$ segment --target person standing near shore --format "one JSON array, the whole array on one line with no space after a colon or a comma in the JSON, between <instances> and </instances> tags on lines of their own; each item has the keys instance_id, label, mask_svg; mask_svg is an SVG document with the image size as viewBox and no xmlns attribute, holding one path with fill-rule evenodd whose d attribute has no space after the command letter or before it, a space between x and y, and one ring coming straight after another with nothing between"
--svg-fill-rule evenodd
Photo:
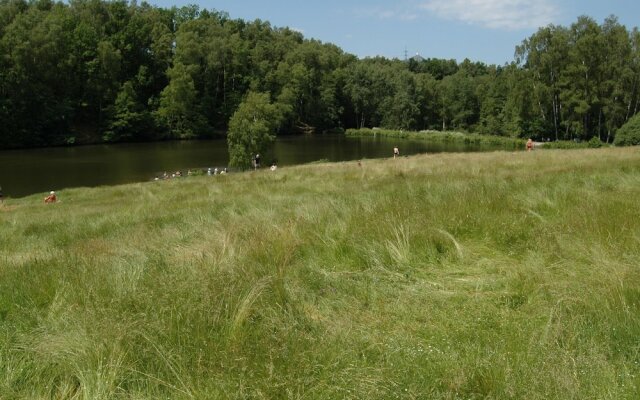
<instances>
[{"instance_id":1,"label":"person standing near shore","mask_svg":"<svg viewBox=\"0 0 640 400\"><path fill-rule=\"evenodd\" d=\"M399 157L399 148L396 146L394 146L393 151L393 158Z\"/></svg>"},{"instance_id":2,"label":"person standing near shore","mask_svg":"<svg viewBox=\"0 0 640 400\"><path fill-rule=\"evenodd\" d=\"M534 144L531 138L529 138L526 144L526 147L527 151L532 151L534 147Z\"/></svg>"},{"instance_id":3,"label":"person standing near shore","mask_svg":"<svg viewBox=\"0 0 640 400\"><path fill-rule=\"evenodd\" d=\"M260 168L260 155L259 153L255 155L254 160L254 169L256 169Z\"/></svg>"}]
</instances>

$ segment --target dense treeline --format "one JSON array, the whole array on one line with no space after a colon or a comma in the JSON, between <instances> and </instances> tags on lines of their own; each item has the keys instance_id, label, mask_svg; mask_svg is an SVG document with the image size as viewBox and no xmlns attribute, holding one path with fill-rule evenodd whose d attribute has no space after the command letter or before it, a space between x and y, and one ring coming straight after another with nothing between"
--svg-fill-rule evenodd
<instances>
[{"instance_id":1,"label":"dense treeline","mask_svg":"<svg viewBox=\"0 0 640 400\"><path fill-rule=\"evenodd\" d=\"M0 0L0 147L38 146L105 141L134 141L204 137L224 133L233 114L249 93L266 93L278 112L281 132L318 132L336 128L381 127L416 130L429 129L467 131L505 136L565 139L598 137L610 142L618 129L638 111L640 100L640 34L637 28L630 31L611 16L601 25L585 16L569 27L549 26L541 29L517 47L514 62L499 67L476 62L414 58L407 61L372 58L360 60L335 46L308 39L290 29L272 27L268 22L231 19L225 12L201 10L196 6L166 9L128 1L72 0L66 3L50 1Z\"/></svg>"}]
</instances>

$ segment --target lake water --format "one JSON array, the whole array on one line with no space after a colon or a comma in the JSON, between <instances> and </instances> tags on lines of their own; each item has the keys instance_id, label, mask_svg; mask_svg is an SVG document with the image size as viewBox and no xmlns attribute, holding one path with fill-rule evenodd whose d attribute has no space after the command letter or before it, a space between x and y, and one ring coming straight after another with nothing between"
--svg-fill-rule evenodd
<instances>
[{"instance_id":1,"label":"lake water","mask_svg":"<svg viewBox=\"0 0 640 400\"><path fill-rule=\"evenodd\" d=\"M175 141L151 143L101 145L0 151L0 185L5 197L20 197L36 193L46 194L50 191L73 187L92 187L152 180L164 171L171 172L211 167L224 168L228 162L227 144L224 139L201 141ZM401 156L422 153L483 151L496 149L472 145L431 143L425 141L374 137L347 137L343 135L300 135L278 137L272 150L262 156L262 166L269 166L273 160L280 166L308 163L321 160L340 161L389 157L395 144L400 148Z\"/></svg>"}]
</instances>

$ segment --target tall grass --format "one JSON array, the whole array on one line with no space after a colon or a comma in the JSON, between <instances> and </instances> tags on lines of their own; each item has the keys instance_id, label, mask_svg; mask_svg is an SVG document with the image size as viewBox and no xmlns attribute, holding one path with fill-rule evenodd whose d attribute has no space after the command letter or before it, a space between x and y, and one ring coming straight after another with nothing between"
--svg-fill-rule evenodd
<instances>
[{"instance_id":1,"label":"tall grass","mask_svg":"<svg viewBox=\"0 0 640 400\"><path fill-rule=\"evenodd\" d=\"M591 150L430 155L396 159L312 165L210 177L205 176L104 188L62 190L59 204L43 205L40 196L5 201L0 209L0 399L82 399L401 398L468 399L481 398L636 399L640 393L640 223L637 210L640 193L640 152L636 148Z\"/></svg>"}]
</instances>

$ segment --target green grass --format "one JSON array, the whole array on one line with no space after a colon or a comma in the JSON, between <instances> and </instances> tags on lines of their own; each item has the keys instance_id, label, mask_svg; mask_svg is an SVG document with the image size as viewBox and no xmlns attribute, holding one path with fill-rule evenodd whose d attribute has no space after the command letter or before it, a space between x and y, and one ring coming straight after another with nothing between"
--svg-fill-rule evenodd
<instances>
[{"instance_id":1,"label":"green grass","mask_svg":"<svg viewBox=\"0 0 640 400\"><path fill-rule=\"evenodd\" d=\"M582 141L578 142L567 140L561 140L550 142L545 142L538 148L545 149L576 149L597 148L610 145L603 143L596 137L589 141Z\"/></svg>"},{"instance_id":2,"label":"green grass","mask_svg":"<svg viewBox=\"0 0 640 400\"><path fill-rule=\"evenodd\" d=\"M590 150L442 154L393 159L302 166L210 177L205 176L104 188L60 190L58 204L42 205L42 196L6 200L0 207L0 399L395 399L637 399L640 394L640 222L640 151L636 148Z\"/></svg>"},{"instance_id":3,"label":"green grass","mask_svg":"<svg viewBox=\"0 0 640 400\"><path fill-rule=\"evenodd\" d=\"M348 136L374 136L378 135L386 137L405 139L424 140L437 143L459 143L490 146L498 146L505 149L525 149L526 140L516 138L492 135L484 135L451 131L434 131L430 130L417 132L411 131L361 128L363 129L348 129L344 134Z\"/></svg>"}]
</instances>

